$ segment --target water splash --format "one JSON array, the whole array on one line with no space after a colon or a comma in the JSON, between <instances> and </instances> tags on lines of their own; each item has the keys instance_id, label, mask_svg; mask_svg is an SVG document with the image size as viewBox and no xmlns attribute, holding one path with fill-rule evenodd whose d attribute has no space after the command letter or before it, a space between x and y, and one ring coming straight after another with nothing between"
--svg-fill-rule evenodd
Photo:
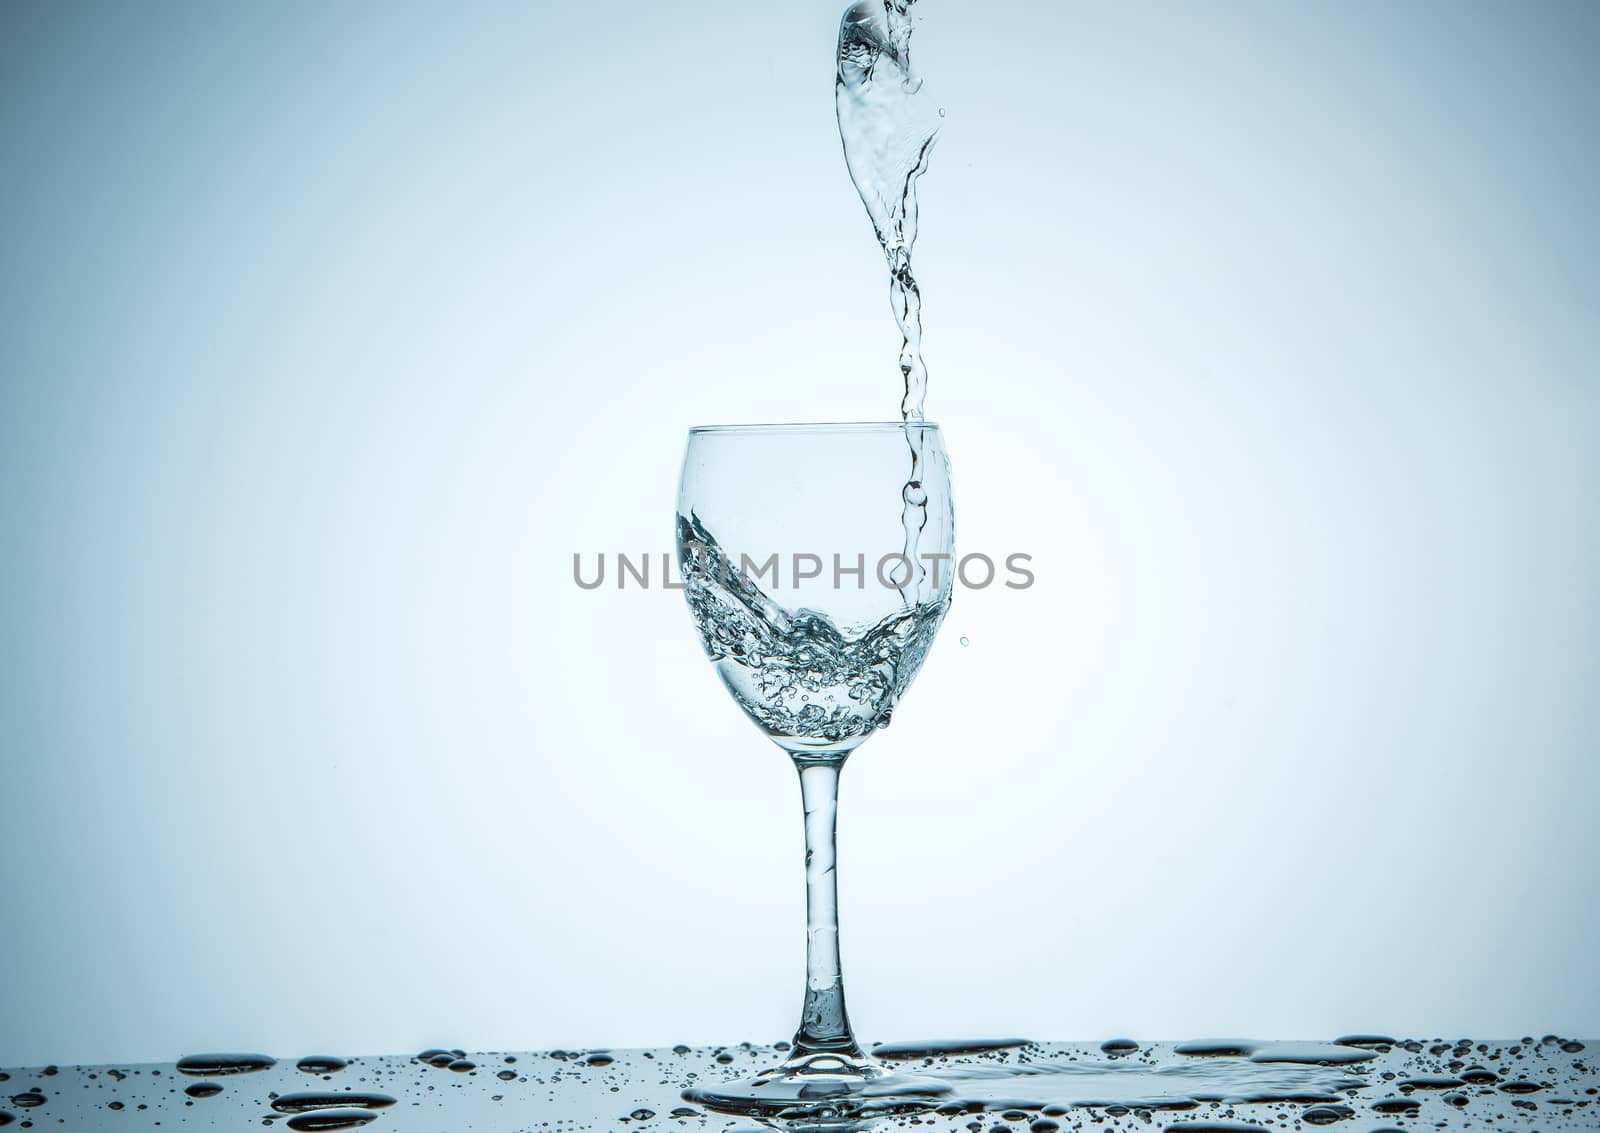
<instances>
[{"instance_id":1,"label":"water splash","mask_svg":"<svg viewBox=\"0 0 1600 1133\"><path fill-rule=\"evenodd\" d=\"M924 602L892 614L869 627L837 626L823 614L808 609L790 610L778 604L736 566L696 515L677 516L677 536L686 597L704 649L739 706L769 735L793 747L849 749L876 729L888 727L894 710L925 658L948 606L944 601Z\"/></svg>"}]
</instances>

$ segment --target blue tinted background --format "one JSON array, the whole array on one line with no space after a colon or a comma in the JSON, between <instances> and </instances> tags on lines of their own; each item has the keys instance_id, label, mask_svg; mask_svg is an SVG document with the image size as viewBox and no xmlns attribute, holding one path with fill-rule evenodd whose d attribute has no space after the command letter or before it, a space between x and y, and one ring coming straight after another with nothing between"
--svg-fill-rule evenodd
<instances>
[{"instance_id":1,"label":"blue tinted background","mask_svg":"<svg viewBox=\"0 0 1600 1133\"><path fill-rule=\"evenodd\" d=\"M793 1027L801 992L800 824L791 771L717 688L675 593L576 589L571 554L666 549L684 428L699 421L884 418L899 399L882 263L838 152L830 94L837 0L676 4L45 4L0 5L0 744L0 1063L168 1058L196 1048L359 1051L775 1040ZM963 594L895 726L856 756L844 780L842 904L852 1007L864 1038L1020 1032L1042 1037L1326 1036L1359 1028L1442 1035L1600 1034L1600 872L1593 834L1600 735L1600 410L1595 138L1600 10L1590 3L999 5L927 0L918 56L949 118L921 197L931 414L948 432L962 550L1035 555L1034 589Z\"/></svg>"}]
</instances>

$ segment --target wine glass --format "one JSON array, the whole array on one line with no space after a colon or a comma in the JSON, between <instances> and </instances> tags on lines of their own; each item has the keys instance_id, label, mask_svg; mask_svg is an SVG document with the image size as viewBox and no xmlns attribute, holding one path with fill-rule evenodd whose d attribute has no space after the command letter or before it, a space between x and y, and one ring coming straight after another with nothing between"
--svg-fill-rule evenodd
<instances>
[{"instance_id":1,"label":"wine glass","mask_svg":"<svg viewBox=\"0 0 1600 1133\"><path fill-rule=\"evenodd\" d=\"M677 503L677 544L687 601L708 658L739 706L793 761L799 773L805 817L807 912L807 979L801 1021L786 1061L750 1080L688 1090L684 1098L726 1112L790 1119L841 1119L924 1107L904 1095L888 1070L865 1056L851 1032L839 959L835 861L835 818L839 772L851 751L885 726L924 660L950 602L955 563L948 461L938 426L917 421L884 423L706 426L690 430Z\"/></svg>"}]
</instances>

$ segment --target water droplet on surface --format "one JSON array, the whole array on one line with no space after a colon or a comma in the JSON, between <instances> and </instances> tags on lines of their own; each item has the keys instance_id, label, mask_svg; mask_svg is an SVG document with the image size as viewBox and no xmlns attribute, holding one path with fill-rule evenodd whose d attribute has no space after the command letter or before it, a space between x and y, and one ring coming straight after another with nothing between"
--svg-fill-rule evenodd
<instances>
[{"instance_id":1,"label":"water droplet on surface","mask_svg":"<svg viewBox=\"0 0 1600 1133\"><path fill-rule=\"evenodd\" d=\"M963 636L959 638L959 643L963 646L970 646L970 640L967 636Z\"/></svg>"},{"instance_id":2,"label":"water droplet on surface","mask_svg":"<svg viewBox=\"0 0 1600 1133\"><path fill-rule=\"evenodd\" d=\"M595 1054L586 1059L587 1065L595 1067L604 1067L612 1065L615 1059L610 1056L602 1054Z\"/></svg>"},{"instance_id":3,"label":"water droplet on surface","mask_svg":"<svg viewBox=\"0 0 1600 1133\"><path fill-rule=\"evenodd\" d=\"M872 1128L873 1133L962 1133L963 1122L977 1126L971 1133L1117 1133L1202 1133L1264 1128L1279 1133L1316 1127L1343 1107L1356 1115L1330 1122L1355 1133L1377 1133L1378 1127L1495 1133L1587 1133L1600 1106L1600 1067L1563 1050L1565 1039L1511 1055L1505 1043L1469 1043L1474 1061L1462 1059L1462 1043L1443 1043L1444 1053L1408 1052L1402 1041L1362 1062L1333 1063L1328 1054L1361 1049L1356 1042L1289 1044L1226 1040L1139 1044L1134 1052L1109 1057L1098 1044L1027 1044L1019 1040L950 1040L887 1045L899 1082L884 1102L907 1100L914 1108ZM11 1073L45 1108L22 1107L0 1094L14 1127L71 1130L205 1126L237 1129L261 1122L302 1131L357 1130L374 1116L418 1133L523 1128L527 1119L507 1117L513 1100L462 1075L442 1080L427 1062L380 1056L349 1063L350 1084L383 1085L393 1108L378 1109L370 1097L304 1078L290 1059L258 1083L173 1078L173 1066L63 1067L49 1082L81 1083L83 1089L43 1094L40 1070ZM612 1069L588 1074L587 1058L610 1053L593 1049L555 1059L540 1051L521 1074L528 1110L549 1118L549 1130L534 1122L533 1133L580 1133L584 1130L687 1130L704 1123L707 1133L728 1133L735 1127L680 1096L683 1086L725 1081L735 1070L760 1071L783 1060L773 1047L745 1043L692 1050L675 1061L666 1050L617 1053ZM1310 1058L1304 1063L1249 1060L1272 1050ZM273 1096L294 1081L321 1088ZM507 1056L497 1053L490 1059L488 1079ZM1222 1054L1180 1057L1178 1049ZM639 1061L653 1055L676 1069Z\"/></svg>"},{"instance_id":4,"label":"water droplet on surface","mask_svg":"<svg viewBox=\"0 0 1600 1133\"><path fill-rule=\"evenodd\" d=\"M326 1110L317 1112L303 1113L288 1119L287 1126L298 1133L331 1133L335 1131L357 1129L377 1119L377 1114L363 1110Z\"/></svg>"},{"instance_id":5,"label":"water droplet on surface","mask_svg":"<svg viewBox=\"0 0 1600 1133\"><path fill-rule=\"evenodd\" d=\"M894 1060L904 1060L982 1054L1028 1046L1031 1040L1015 1038L988 1040L943 1040L916 1042L895 1042L879 1044L871 1051L876 1057Z\"/></svg>"},{"instance_id":6,"label":"water droplet on surface","mask_svg":"<svg viewBox=\"0 0 1600 1133\"><path fill-rule=\"evenodd\" d=\"M508 1069L497 1072L497 1078L503 1081L513 1081L517 1076L516 1072Z\"/></svg>"},{"instance_id":7,"label":"water droplet on surface","mask_svg":"<svg viewBox=\"0 0 1600 1133\"><path fill-rule=\"evenodd\" d=\"M468 1059L462 1058L458 1058L447 1064L447 1069L459 1073L466 1073L476 1069L476 1064Z\"/></svg>"},{"instance_id":8,"label":"water droplet on surface","mask_svg":"<svg viewBox=\"0 0 1600 1133\"><path fill-rule=\"evenodd\" d=\"M1193 1057L1247 1057L1257 1050L1268 1044L1253 1040L1239 1039L1202 1039L1176 1043L1173 1049L1175 1053Z\"/></svg>"},{"instance_id":9,"label":"water droplet on surface","mask_svg":"<svg viewBox=\"0 0 1600 1133\"><path fill-rule=\"evenodd\" d=\"M175 1067L179 1072L193 1076L210 1077L259 1072L269 1069L275 1065L276 1060L266 1055L238 1053L213 1053L192 1055L179 1060Z\"/></svg>"},{"instance_id":10,"label":"water droplet on surface","mask_svg":"<svg viewBox=\"0 0 1600 1133\"><path fill-rule=\"evenodd\" d=\"M630 1118L635 1121L648 1121L656 1116L654 1112L646 1108L639 1108L631 1112Z\"/></svg>"},{"instance_id":11,"label":"water droplet on surface","mask_svg":"<svg viewBox=\"0 0 1600 1133\"><path fill-rule=\"evenodd\" d=\"M280 1113L291 1114L331 1109L355 1108L372 1110L385 1108L396 1104L396 1099L386 1094L345 1092L319 1092L292 1093L280 1096L272 1101L272 1108Z\"/></svg>"},{"instance_id":12,"label":"water droplet on surface","mask_svg":"<svg viewBox=\"0 0 1600 1133\"><path fill-rule=\"evenodd\" d=\"M308 1056L298 1060L297 1069L308 1074L320 1075L336 1073L348 1067L348 1061L332 1056Z\"/></svg>"},{"instance_id":13,"label":"water droplet on surface","mask_svg":"<svg viewBox=\"0 0 1600 1133\"><path fill-rule=\"evenodd\" d=\"M1463 1083L1463 1079L1447 1076L1426 1075L1408 1078L1400 1082L1401 1088L1408 1088L1426 1090L1446 1090L1460 1087Z\"/></svg>"},{"instance_id":14,"label":"water droplet on surface","mask_svg":"<svg viewBox=\"0 0 1600 1133\"><path fill-rule=\"evenodd\" d=\"M1340 1045L1374 1048L1382 1051L1392 1047L1396 1041L1393 1037L1374 1035L1355 1034L1338 1037L1334 1042Z\"/></svg>"},{"instance_id":15,"label":"water droplet on surface","mask_svg":"<svg viewBox=\"0 0 1600 1133\"><path fill-rule=\"evenodd\" d=\"M1121 1038L1106 1040L1099 1046L1102 1052L1115 1057L1135 1052L1140 1049L1139 1044L1131 1039Z\"/></svg>"},{"instance_id":16,"label":"water droplet on surface","mask_svg":"<svg viewBox=\"0 0 1600 1133\"><path fill-rule=\"evenodd\" d=\"M1308 1042L1294 1043L1269 1043L1259 1047L1249 1056L1251 1061L1259 1063L1279 1062L1312 1065L1337 1065L1369 1060L1376 1057L1374 1052L1360 1048L1332 1044Z\"/></svg>"},{"instance_id":17,"label":"water droplet on surface","mask_svg":"<svg viewBox=\"0 0 1600 1133\"><path fill-rule=\"evenodd\" d=\"M42 1093L35 1089L14 1095L10 1099L12 1104L18 1108L25 1109L35 1108L44 1105L48 1099Z\"/></svg>"},{"instance_id":18,"label":"water droplet on surface","mask_svg":"<svg viewBox=\"0 0 1600 1133\"><path fill-rule=\"evenodd\" d=\"M1330 1125L1347 1119L1354 1116L1354 1110L1347 1106L1339 1105L1319 1105L1306 1110L1301 1115L1302 1120L1308 1124L1320 1126Z\"/></svg>"},{"instance_id":19,"label":"water droplet on surface","mask_svg":"<svg viewBox=\"0 0 1600 1133\"><path fill-rule=\"evenodd\" d=\"M1420 1102L1407 1098L1398 1098L1380 1100L1373 1103L1372 1107L1375 1112L1386 1114L1400 1114L1413 1115L1420 1110Z\"/></svg>"}]
</instances>

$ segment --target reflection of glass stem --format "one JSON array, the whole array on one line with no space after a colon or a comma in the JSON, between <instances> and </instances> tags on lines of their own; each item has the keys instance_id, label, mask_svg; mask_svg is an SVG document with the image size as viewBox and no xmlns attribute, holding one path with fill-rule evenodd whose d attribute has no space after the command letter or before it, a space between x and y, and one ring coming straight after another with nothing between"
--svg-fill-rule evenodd
<instances>
[{"instance_id":1,"label":"reflection of glass stem","mask_svg":"<svg viewBox=\"0 0 1600 1133\"><path fill-rule=\"evenodd\" d=\"M794 1053L788 1062L809 1062L820 1055L836 1055L842 1060L863 1058L847 1018L839 948L836 864L836 820L838 780L846 755L816 756L796 753L793 758L800 776L805 822L807 907L807 981L801 1025L794 1038Z\"/></svg>"}]
</instances>

